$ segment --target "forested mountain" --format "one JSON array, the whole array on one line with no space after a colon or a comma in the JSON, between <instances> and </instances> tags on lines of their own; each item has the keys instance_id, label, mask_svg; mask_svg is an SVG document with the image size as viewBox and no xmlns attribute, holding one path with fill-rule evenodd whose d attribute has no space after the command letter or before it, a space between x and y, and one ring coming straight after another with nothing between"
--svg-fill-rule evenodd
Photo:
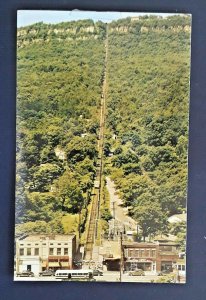
<instances>
[{"instance_id":1,"label":"forested mountain","mask_svg":"<svg viewBox=\"0 0 206 300\"><path fill-rule=\"evenodd\" d=\"M100 22L94 24L91 20L77 22L63 23L56 25L46 25L42 23L19 29L18 34L18 41L19 47L17 55L17 165L16 224L23 223L17 227L17 232L32 231L63 231L61 221L62 213L76 213L87 205L93 184L94 168L97 155L96 142L99 124L99 115L104 58L105 54L104 43L105 25ZM50 39L45 42L41 42L49 35Z\"/></svg>"},{"instance_id":2,"label":"forested mountain","mask_svg":"<svg viewBox=\"0 0 206 300\"><path fill-rule=\"evenodd\" d=\"M97 141L99 130L100 108L104 72L105 52L106 24L88 20L51 25L40 23L18 29L17 76L17 162L16 213L17 235L27 232L67 232L61 221L63 215L74 216L81 211L82 217L82 227L86 219L87 209L93 185L98 156L97 149ZM111 22L108 26L107 89L106 106L106 129L104 149L105 158L107 163L105 173L113 179L125 206L129 206L131 215L141 226L144 237L161 233L168 232L167 218L173 214L183 212L186 208L188 128L190 51L190 17L175 16L166 18L145 16L136 19L128 18Z\"/></svg>"},{"instance_id":3,"label":"forested mountain","mask_svg":"<svg viewBox=\"0 0 206 300\"><path fill-rule=\"evenodd\" d=\"M17 34L18 39L17 40L17 44L19 48L23 47L32 43L43 44L49 43L54 41L63 42L93 39L103 40L102 39L105 35L105 24L99 21L95 23L91 20L81 20L79 21L63 22L55 25L51 24L45 24L42 22L38 23L28 26L19 28Z\"/></svg>"},{"instance_id":4,"label":"forested mountain","mask_svg":"<svg viewBox=\"0 0 206 300\"><path fill-rule=\"evenodd\" d=\"M188 118L189 102L190 37L190 17L172 17L165 19L155 17L149 18L148 17L133 21L129 18L112 22L109 27L109 50L108 69L109 85L108 90L107 109L108 145L114 154L111 160L110 172L119 190L125 206L130 206L130 212L142 227L144 236L155 233L167 231L167 219L170 215L184 211L186 207L187 173Z\"/></svg>"}]
</instances>

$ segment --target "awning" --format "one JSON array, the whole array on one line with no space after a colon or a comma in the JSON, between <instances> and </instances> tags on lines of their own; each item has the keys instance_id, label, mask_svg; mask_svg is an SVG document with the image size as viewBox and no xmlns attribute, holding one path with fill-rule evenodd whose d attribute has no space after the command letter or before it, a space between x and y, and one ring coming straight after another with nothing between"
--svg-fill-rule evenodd
<instances>
[{"instance_id":1,"label":"awning","mask_svg":"<svg viewBox=\"0 0 206 300\"><path fill-rule=\"evenodd\" d=\"M108 257L104 257L104 261L112 261L119 260L122 258L118 257L110 257L112 258Z\"/></svg>"},{"instance_id":2,"label":"awning","mask_svg":"<svg viewBox=\"0 0 206 300\"><path fill-rule=\"evenodd\" d=\"M130 263L151 263L154 261L150 260L141 260L135 259L131 260L127 259L126 262L127 264L127 262Z\"/></svg>"},{"instance_id":3,"label":"awning","mask_svg":"<svg viewBox=\"0 0 206 300\"><path fill-rule=\"evenodd\" d=\"M49 262L48 266L49 264L49 267L60 267L60 264L57 262Z\"/></svg>"},{"instance_id":4,"label":"awning","mask_svg":"<svg viewBox=\"0 0 206 300\"><path fill-rule=\"evenodd\" d=\"M69 267L69 262L60 262L60 266L65 267Z\"/></svg>"},{"instance_id":5,"label":"awning","mask_svg":"<svg viewBox=\"0 0 206 300\"><path fill-rule=\"evenodd\" d=\"M63 260L69 260L69 256L67 255L63 256L59 255L52 255L54 256L49 255L48 259L49 261L52 260L58 260L56 259L60 260L58 259Z\"/></svg>"}]
</instances>

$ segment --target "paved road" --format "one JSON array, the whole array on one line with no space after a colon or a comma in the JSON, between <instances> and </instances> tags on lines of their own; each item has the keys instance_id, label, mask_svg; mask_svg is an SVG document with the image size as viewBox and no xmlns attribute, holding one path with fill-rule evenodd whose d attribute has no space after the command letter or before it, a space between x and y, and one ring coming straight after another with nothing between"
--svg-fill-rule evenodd
<instances>
[{"instance_id":1,"label":"paved road","mask_svg":"<svg viewBox=\"0 0 206 300\"><path fill-rule=\"evenodd\" d=\"M137 224L132 218L127 215L128 211L126 207L125 209L122 205L123 204L122 200L119 197L116 192L117 192L115 188L114 182L108 177L106 177L106 186L108 190L110 197L110 209L113 216L114 213L112 212L115 210L115 219L121 222L132 230L136 230L137 226ZM114 210L113 209L113 204L114 206Z\"/></svg>"},{"instance_id":2,"label":"paved road","mask_svg":"<svg viewBox=\"0 0 206 300\"><path fill-rule=\"evenodd\" d=\"M157 279L158 277L157 275L153 275L137 276L129 276L125 274L122 274L122 282L150 282ZM95 281L100 282L120 282L120 274L119 272L105 271L103 276L96 276L94 277ZM55 277L40 277L34 276L36 277L14 277L14 280L17 281L52 281L56 282L60 280L56 280Z\"/></svg>"},{"instance_id":3,"label":"paved road","mask_svg":"<svg viewBox=\"0 0 206 300\"><path fill-rule=\"evenodd\" d=\"M157 275L153 275L137 276L131 276L124 274L122 274L122 282L141 282L145 283L155 281L158 277ZM120 282L120 274L119 272L115 272L107 271L106 273L105 271L103 276L99 276L95 277L96 281L101 282L101 281L112 282Z\"/></svg>"}]
</instances>

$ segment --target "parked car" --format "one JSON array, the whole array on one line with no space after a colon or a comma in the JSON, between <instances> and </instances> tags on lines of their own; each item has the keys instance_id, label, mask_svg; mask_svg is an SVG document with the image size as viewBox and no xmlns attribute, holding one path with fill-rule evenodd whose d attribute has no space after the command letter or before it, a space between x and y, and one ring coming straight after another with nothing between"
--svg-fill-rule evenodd
<instances>
[{"instance_id":1,"label":"parked car","mask_svg":"<svg viewBox=\"0 0 206 300\"><path fill-rule=\"evenodd\" d=\"M103 276L103 272L97 269L93 270L93 276Z\"/></svg>"},{"instance_id":2,"label":"parked car","mask_svg":"<svg viewBox=\"0 0 206 300\"><path fill-rule=\"evenodd\" d=\"M18 277L34 277L34 273L28 270L25 270L21 272L17 272L16 275Z\"/></svg>"},{"instance_id":3,"label":"parked car","mask_svg":"<svg viewBox=\"0 0 206 300\"><path fill-rule=\"evenodd\" d=\"M167 270L163 270L158 273L158 276L162 276L167 275L173 272L172 271L171 269L165 269Z\"/></svg>"},{"instance_id":4,"label":"parked car","mask_svg":"<svg viewBox=\"0 0 206 300\"><path fill-rule=\"evenodd\" d=\"M39 272L39 276L54 276L55 274L56 273L52 270L45 270L41 272Z\"/></svg>"},{"instance_id":5,"label":"parked car","mask_svg":"<svg viewBox=\"0 0 206 300\"><path fill-rule=\"evenodd\" d=\"M142 269L138 269L134 271L131 271L127 274L130 276L144 276L145 274L143 270Z\"/></svg>"}]
</instances>

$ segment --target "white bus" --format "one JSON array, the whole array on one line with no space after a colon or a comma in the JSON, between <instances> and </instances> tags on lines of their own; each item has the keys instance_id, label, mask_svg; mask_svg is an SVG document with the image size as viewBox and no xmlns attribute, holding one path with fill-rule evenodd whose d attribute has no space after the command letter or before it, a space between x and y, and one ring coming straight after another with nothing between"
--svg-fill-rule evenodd
<instances>
[{"instance_id":1,"label":"white bus","mask_svg":"<svg viewBox=\"0 0 206 300\"><path fill-rule=\"evenodd\" d=\"M57 279L64 280L92 280L93 278L93 270L89 269L87 270L81 269L77 269L79 270L57 270L55 274L55 278Z\"/></svg>"}]
</instances>

